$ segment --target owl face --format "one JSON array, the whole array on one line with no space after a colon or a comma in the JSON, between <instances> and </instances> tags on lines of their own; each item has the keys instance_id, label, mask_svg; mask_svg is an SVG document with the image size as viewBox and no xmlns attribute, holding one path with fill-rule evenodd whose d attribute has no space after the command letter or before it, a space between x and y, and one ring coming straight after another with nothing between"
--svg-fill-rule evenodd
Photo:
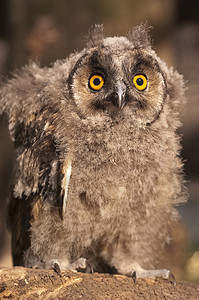
<instances>
[{"instance_id":1,"label":"owl face","mask_svg":"<svg viewBox=\"0 0 199 300\"><path fill-rule=\"evenodd\" d=\"M126 38L122 37L117 38L106 38L99 46L88 49L77 62L71 74L69 87L72 96L82 114L87 116L104 115L109 116L112 118L122 117L126 118L129 117L134 121L143 124L150 124L156 120L160 114L163 108L163 104L166 96L166 81L157 61L147 50L141 47L134 47L132 43Z\"/></svg>"}]
</instances>

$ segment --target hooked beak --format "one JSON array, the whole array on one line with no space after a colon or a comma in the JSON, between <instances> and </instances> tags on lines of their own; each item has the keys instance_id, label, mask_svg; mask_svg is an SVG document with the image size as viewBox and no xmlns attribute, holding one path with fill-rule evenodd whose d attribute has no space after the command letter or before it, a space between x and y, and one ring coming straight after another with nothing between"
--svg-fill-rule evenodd
<instances>
[{"instance_id":1,"label":"hooked beak","mask_svg":"<svg viewBox=\"0 0 199 300\"><path fill-rule=\"evenodd\" d=\"M116 88L116 99L115 103L117 107L121 110L122 110L125 105L126 91L126 85L121 81L122 82L118 82Z\"/></svg>"}]
</instances>

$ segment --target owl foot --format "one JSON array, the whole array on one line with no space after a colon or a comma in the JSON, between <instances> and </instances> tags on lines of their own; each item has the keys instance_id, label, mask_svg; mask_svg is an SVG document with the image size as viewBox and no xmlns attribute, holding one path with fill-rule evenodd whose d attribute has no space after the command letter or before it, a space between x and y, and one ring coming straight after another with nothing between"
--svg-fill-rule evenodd
<instances>
[{"instance_id":1,"label":"owl foot","mask_svg":"<svg viewBox=\"0 0 199 300\"><path fill-rule=\"evenodd\" d=\"M93 273L93 269L91 265L87 259L82 257L81 257L78 259L70 265L69 269L73 271L83 272L86 273Z\"/></svg>"},{"instance_id":2,"label":"owl foot","mask_svg":"<svg viewBox=\"0 0 199 300\"><path fill-rule=\"evenodd\" d=\"M156 270L144 270L136 272L137 271L133 271L128 275L133 278L134 282L136 282L136 279L139 278L146 278L151 279L160 278L167 279L167 280L171 279L172 283L175 285L176 285L176 281L174 276L169 270L165 269L160 269Z\"/></svg>"},{"instance_id":3,"label":"owl foot","mask_svg":"<svg viewBox=\"0 0 199 300\"><path fill-rule=\"evenodd\" d=\"M91 265L86 258L81 257L67 267L67 270L70 270L75 272L92 273L94 272L92 267ZM51 266L52 264L52 268L61 278L62 274L59 262L57 260L53 260Z\"/></svg>"}]
</instances>

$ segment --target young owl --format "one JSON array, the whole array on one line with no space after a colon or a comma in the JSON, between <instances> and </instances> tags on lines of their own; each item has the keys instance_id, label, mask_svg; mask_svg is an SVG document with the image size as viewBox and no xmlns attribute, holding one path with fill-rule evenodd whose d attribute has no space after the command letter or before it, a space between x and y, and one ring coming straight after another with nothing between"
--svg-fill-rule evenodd
<instances>
[{"instance_id":1,"label":"young owl","mask_svg":"<svg viewBox=\"0 0 199 300\"><path fill-rule=\"evenodd\" d=\"M15 73L14 77L1 85L0 94L0 112L7 116L9 132L16 148L16 159L8 208L9 224L12 234L12 250L14 265L22 265L27 267L52 268L59 271L67 269L114 272L139 278L170 277L170 271L165 269L156 269L164 245L169 242L169 229L179 217L175 206L186 200L183 184L182 163L180 157L180 139L175 130L180 126L179 113L184 102L184 90L182 77L160 59L152 49L147 29L143 24L132 29L126 37L115 37L103 38L103 26L95 26L90 33L90 39L84 50L72 54L66 59L55 62L51 68L41 68L34 62Z\"/></svg>"}]
</instances>

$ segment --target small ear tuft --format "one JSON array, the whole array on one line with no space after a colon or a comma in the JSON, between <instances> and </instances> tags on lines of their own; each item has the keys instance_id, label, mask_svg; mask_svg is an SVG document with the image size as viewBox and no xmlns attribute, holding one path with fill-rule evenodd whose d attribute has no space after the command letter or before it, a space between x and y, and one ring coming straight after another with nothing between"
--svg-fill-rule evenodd
<instances>
[{"instance_id":1,"label":"small ear tuft","mask_svg":"<svg viewBox=\"0 0 199 300\"><path fill-rule=\"evenodd\" d=\"M89 31L88 38L87 47L94 47L100 45L104 37L103 28L103 24L99 25L100 24L95 24L94 27L93 25Z\"/></svg>"},{"instance_id":2,"label":"small ear tuft","mask_svg":"<svg viewBox=\"0 0 199 300\"><path fill-rule=\"evenodd\" d=\"M151 37L149 33L149 32L152 27L150 26L146 23L141 23L141 24L136 26L129 30L128 34L127 32L127 37L133 44L134 42L135 47L138 47L151 48Z\"/></svg>"}]
</instances>

